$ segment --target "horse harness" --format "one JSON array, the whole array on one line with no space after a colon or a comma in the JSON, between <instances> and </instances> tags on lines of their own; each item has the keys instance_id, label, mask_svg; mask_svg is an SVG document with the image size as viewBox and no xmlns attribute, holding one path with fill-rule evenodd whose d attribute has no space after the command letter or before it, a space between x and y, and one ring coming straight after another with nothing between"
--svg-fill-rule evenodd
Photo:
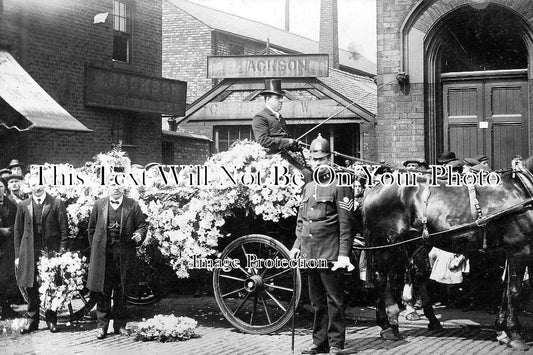
<instances>
[{"instance_id":1,"label":"horse harness","mask_svg":"<svg viewBox=\"0 0 533 355\"><path fill-rule=\"evenodd\" d=\"M431 193L429 186L422 194L423 212L420 218L422 225L422 232L421 236L416 237L390 244L385 245L364 247L353 246L353 249L360 250L373 250L382 249L405 244L421 239L426 240L432 237L441 237L450 234L466 231L475 228L481 228L481 232L483 237L483 250L487 249L486 226L490 221L509 215L522 213L533 205L533 192L526 182L528 178L533 181L533 175L526 169L513 169L513 177L515 173L519 178L524 187L529 194L529 198L505 209L488 215L484 215L481 209L480 204L477 198L477 194L474 186L469 184L468 188L469 198L471 210L474 221L443 231L429 233L427 225L427 212L429 200Z\"/></svg>"}]
</instances>

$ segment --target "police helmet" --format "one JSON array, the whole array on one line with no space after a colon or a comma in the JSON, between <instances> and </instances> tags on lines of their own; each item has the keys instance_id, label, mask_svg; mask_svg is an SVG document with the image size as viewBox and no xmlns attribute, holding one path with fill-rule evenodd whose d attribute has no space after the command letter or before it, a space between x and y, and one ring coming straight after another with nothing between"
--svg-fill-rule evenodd
<instances>
[{"instance_id":1,"label":"police helmet","mask_svg":"<svg viewBox=\"0 0 533 355\"><path fill-rule=\"evenodd\" d=\"M328 141L322 137L320 133L319 133L318 137L311 142L310 147L310 153L311 157L319 159L330 155L331 154L330 145Z\"/></svg>"}]
</instances>

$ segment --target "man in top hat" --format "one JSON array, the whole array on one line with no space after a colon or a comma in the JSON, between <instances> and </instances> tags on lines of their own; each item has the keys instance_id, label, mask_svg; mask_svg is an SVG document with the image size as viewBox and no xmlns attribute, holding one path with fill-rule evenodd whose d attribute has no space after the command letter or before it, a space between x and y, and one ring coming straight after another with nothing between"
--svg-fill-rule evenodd
<instances>
[{"instance_id":1,"label":"man in top hat","mask_svg":"<svg viewBox=\"0 0 533 355\"><path fill-rule=\"evenodd\" d=\"M252 122L252 127L254 132L255 140L264 147L268 149L274 154L282 150L298 151L301 149L298 141L294 139L290 138L285 120L280 113L283 101L284 93L281 89L281 79L269 79L265 81L265 90L260 94L264 96L265 104L265 108L255 115Z\"/></svg>"},{"instance_id":2,"label":"man in top hat","mask_svg":"<svg viewBox=\"0 0 533 355\"><path fill-rule=\"evenodd\" d=\"M11 171L12 174L17 175L23 175L23 167L24 165L19 162L20 161L16 159L12 159L8 167Z\"/></svg>"},{"instance_id":3,"label":"man in top hat","mask_svg":"<svg viewBox=\"0 0 533 355\"><path fill-rule=\"evenodd\" d=\"M21 189L21 185L24 179L22 175L10 174L12 175L7 176L5 180L7 181L7 185L9 192L8 197L18 205L28 197Z\"/></svg>"},{"instance_id":4,"label":"man in top hat","mask_svg":"<svg viewBox=\"0 0 533 355\"><path fill-rule=\"evenodd\" d=\"M68 225L66 208L61 200L46 193L44 176L34 174L29 176L28 181L32 196L18 205L14 228L15 261L17 284L20 288L26 288L28 299L28 307L27 311L30 321L26 327L22 329L22 333L28 333L38 329L40 308L39 285L37 281L38 270L36 264L43 250L58 251L65 249L68 239ZM56 332L57 312L47 309L45 316L48 329L52 332Z\"/></svg>"},{"instance_id":5,"label":"man in top hat","mask_svg":"<svg viewBox=\"0 0 533 355\"><path fill-rule=\"evenodd\" d=\"M308 268L309 297L314 311L313 332L313 345L301 352L305 354L314 354L326 352L339 355L344 347L345 335L343 288L343 268L354 269L349 257L353 242L356 218L354 210L354 199L353 190L346 186L337 186L335 181L327 187L322 179L329 179L328 170L316 171L319 167L330 164L330 146L327 140L319 136L310 145L311 164L318 182L313 180L306 184L304 188L302 202L297 218L296 233L297 238L290 252L292 258L300 257L304 259L327 260L329 265L325 268Z\"/></svg>"}]
</instances>

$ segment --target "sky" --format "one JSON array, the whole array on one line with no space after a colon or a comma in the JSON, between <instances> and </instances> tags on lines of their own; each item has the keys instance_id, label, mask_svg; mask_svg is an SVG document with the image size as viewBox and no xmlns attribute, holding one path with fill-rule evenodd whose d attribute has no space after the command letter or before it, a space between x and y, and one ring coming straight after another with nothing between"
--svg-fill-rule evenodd
<instances>
[{"instance_id":1,"label":"sky","mask_svg":"<svg viewBox=\"0 0 533 355\"><path fill-rule=\"evenodd\" d=\"M339 47L348 50L354 50L376 63L376 0L337 0L339 27ZM283 29L285 25L285 0L189 0L189 1L256 21L261 22ZM318 41L319 35L320 9L320 0L290 0L290 28L290 32Z\"/></svg>"}]
</instances>

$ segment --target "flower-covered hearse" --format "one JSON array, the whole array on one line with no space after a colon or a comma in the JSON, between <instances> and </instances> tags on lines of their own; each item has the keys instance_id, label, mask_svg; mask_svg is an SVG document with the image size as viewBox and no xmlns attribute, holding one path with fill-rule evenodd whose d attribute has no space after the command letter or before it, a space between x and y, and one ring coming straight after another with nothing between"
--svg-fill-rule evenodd
<instances>
[{"instance_id":1,"label":"flower-covered hearse","mask_svg":"<svg viewBox=\"0 0 533 355\"><path fill-rule=\"evenodd\" d=\"M289 321L299 300L301 289L301 278L298 266L289 257L288 249L294 240L294 231L300 192L303 184L297 171L285 160L278 155L269 155L259 144L241 140L228 151L214 155L201 166L168 166L153 164L143 167L133 164L119 146L109 153L96 155L95 160L76 170L66 165L46 165L40 169L54 180L55 185L48 190L50 194L61 197L67 206L70 232L75 249L84 249L85 229L94 201L106 194L104 174L116 174L117 182L125 184L128 195L138 201L149 222L147 239L139 251L139 257L146 259L155 246L160 258L171 266L178 278L187 278L192 270L205 269L212 271L214 294L220 309L229 322L242 331L260 334L265 334L279 329ZM48 289L49 304L56 308L67 303L73 318L79 317L95 305L83 293L80 281L84 276L85 261L77 252L51 258L43 257L41 263L43 287ZM69 284L64 274L68 267L76 279ZM56 267L51 269L51 260L56 260ZM146 295L141 295L138 300L140 304ZM72 263L60 263L68 258ZM131 304L137 299L131 296Z\"/></svg>"}]
</instances>

